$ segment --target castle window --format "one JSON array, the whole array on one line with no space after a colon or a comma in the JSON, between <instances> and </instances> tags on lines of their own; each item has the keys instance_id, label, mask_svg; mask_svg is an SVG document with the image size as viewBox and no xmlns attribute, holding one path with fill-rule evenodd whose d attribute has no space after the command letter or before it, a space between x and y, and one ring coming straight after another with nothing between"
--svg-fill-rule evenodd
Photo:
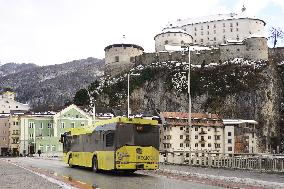
<instances>
[{"instance_id":1,"label":"castle window","mask_svg":"<svg viewBox=\"0 0 284 189\"><path fill-rule=\"evenodd\" d=\"M223 33L225 33L225 29L223 29Z\"/></svg>"},{"instance_id":2,"label":"castle window","mask_svg":"<svg viewBox=\"0 0 284 189\"><path fill-rule=\"evenodd\" d=\"M167 40L163 43L165 43L166 46L168 44L168 40Z\"/></svg>"},{"instance_id":3,"label":"castle window","mask_svg":"<svg viewBox=\"0 0 284 189\"><path fill-rule=\"evenodd\" d=\"M184 41L182 39L181 44L184 44Z\"/></svg>"},{"instance_id":4,"label":"castle window","mask_svg":"<svg viewBox=\"0 0 284 189\"><path fill-rule=\"evenodd\" d=\"M201 30L203 30L203 26L201 26Z\"/></svg>"},{"instance_id":5,"label":"castle window","mask_svg":"<svg viewBox=\"0 0 284 189\"><path fill-rule=\"evenodd\" d=\"M214 34L216 34L216 30L214 30Z\"/></svg>"},{"instance_id":6,"label":"castle window","mask_svg":"<svg viewBox=\"0 0 284 189\"><path fill-rule=\"evenodd\" d=\"M230 31L233 32L233 30L234 29L230 28Z\"/></svg>"},{"instance_id":7,"label":"castle window","mask_svg":"<svg viewBox=\"0 0 284 189\"><path fill-rule=\"evenodd\" d=\"M236 27L236 31L239 31L238 27L237 29Z\"/></svg>"},{"instance_id":8,"label":"castle window","mask_svg":"<svg viewBox=\"0 0 284 189\"><path fill-rule=\"evenodd\" d=\"M236 22L236 26L238 26L238 22Z\"/></svg>"},{"instance_id":9,"label":"castle window","mask_svg":"<svg viewBox=\"0 0 284 189\"><path fill-rule=\"evenodd\" d=\"M225 39L226 38L224 34L223 38Z\"/></svg>"},{"instance_id":10,"label":"castle window","mask_svg":"<svg viewBox=\"0 0 284 189\"><path fill-rule=\"evenodd\" d=\"M194 31L197 31L197 28L195 26Z\"/></svg>"},{"instance_id":11,"label":"castle window","mask_svg":"<svg viewBox=\"0 0 284 189\"><path fill-rule=\"evenodd\" d=\"M240 49L237 49L237 51L240 51Z\"/></svg>"},{"instance_id":12,"label":"castle window","mask_svg":"<svg viewBox=\"0 0 284 189\"><path fill-rule=\"evenodd\" d=\"M193 34L196 36L196 33Z\"/></svg>"},{"instance_id":13,"label":"castle window","mask_svg":"<svg viewBox=\"0 0 284 189\"><path fill-rule=\"evenodd\" d=\"M201 39L201 43L203 43L203 39Z\"/></svg>"},{"instance_id":14,"label":"castle window","mask_svg":"<svg viewBox=\"0 0 284 189\"><path fill-rule=\"evenodd\" d=\"M214 37L214 41L216 41L216 37Z\"/></svg>"},{"instance_id":15,"label":"castle window","mask_svg":"<svg viewBox=\"0 0 284 189\"><path fill-rule=\"evenodd\" d=\"M198 40L194 40L195 44L197 41Z\"/></svg>"},{"instance_id":16,"label":"castle window","mask_svg":"<svg viewBox=\"0 0 284 189\"><path fill-rule=\"evenodd\" d=\"M119 56L115 56L115 62L119 62Z\"/></svg>"},{"instance_id":17,"label":"castle window","mask_svg":"<svg viewBox=\"0 0 284 189\"><path fill-rule=\"evenodd\" d=\"M214 24L214 28L216 28L216 24Z\"/></svg>"},{"instance_id":18,"label":"castle window","mask_svg":"<svg viewBox=\"0 0 284 189\"><path fill-rule=\"evenodd\" d=\"M207 29L209 29L209 25L207 25Z\"/></svg>"},{"instance_id":19,"label":"castle window","mask_svg":"<svg viewBox=\"0 0 284 189\"><path fill-rule=\"evenodd\" d=\"M223 23L223 27L225 27L225 23Z\"/></svg>"},{"instance_id":20,"label":"castle window","mask_svg":"<svg viewBox=\"0 0 284 189\"><path fill-rule=\"evenodd\" d=\"M233 27L233 23L230 23L230 27Z\"/></svg>"},{"instance_id":21,"label":"castle window","mask_svg":"<svg viewBox=\"0 0 284 189\"><path fill-rule=\"evenodd\" d=\"M203 35L203 31L201 31L201 35Z\"/></svg>"},{"instance_id":22,"label":"castle window","mask_svg":"<svg viewBox=\"0 0 284 189\"><path fill-rule=\"evenodd\" d=\"M209 31L207 31L207 35L209 35Z\"/></svg>"}]
</instances>

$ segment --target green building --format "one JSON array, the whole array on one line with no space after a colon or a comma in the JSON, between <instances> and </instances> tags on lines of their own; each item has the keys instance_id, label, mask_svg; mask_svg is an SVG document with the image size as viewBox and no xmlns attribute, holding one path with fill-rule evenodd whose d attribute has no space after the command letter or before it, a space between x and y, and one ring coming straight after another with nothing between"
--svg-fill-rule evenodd
<instances>
[{"instance_id":1,"label":"green building","mask_svg":"<svg viewBox=\"0 0 284 189\"><path fill-rule=\"evenodd\" d=\"M55 114L29 114L21 116L20 121L21 130L20 143L20 153L25 154L29 153L30 154L37 153L39 149L43 154L52 155L61 155L62 151L62 145L59 141L60 135L64 133L67 129L71 128L75 128L85 126L92 124L92 118L86 114L86 113L75 105L70 105L70 106Z\"/></svg>"}]
</instances>

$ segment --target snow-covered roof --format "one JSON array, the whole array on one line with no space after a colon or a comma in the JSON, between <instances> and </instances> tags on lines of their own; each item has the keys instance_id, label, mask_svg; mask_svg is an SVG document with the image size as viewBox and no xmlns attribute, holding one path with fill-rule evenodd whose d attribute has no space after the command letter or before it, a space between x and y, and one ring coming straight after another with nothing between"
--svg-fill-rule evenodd
<instances>
[{"instance_id":1,"label":"snow-covered roof","mask_svg":"<svg viewBox=\"0 0 284 189\"><path fill-rule=\"evenodd\" d=\"M154 39L159 35L169 33L180 33L185 34L192 37L191 35L184 30L179 28L172 28L168 27L170 28L164 28L161 33L157 34L154 38Z\"/></svg>"},{"instance_id":2,"label":"snow-covered roof","mask_svg":"<svg viewBox=\"0 0 284 189\"><path fill-rule=\"evenodd\" d=\"M249 120L235 119L223 119L223 123L226 125L233 124L238 124L245 123L258 124L258 122L254 120Z\"/></svg>"},{"instance_id":3,"label":"snow-covered roof","mask_svg":"<svg viewBox=\"0 0 284 189\"><path fill-rule=\"evenodd\" d=\"M255 18L246 17L245 15L241 14L239 15L235 13L232 13L228 14L222 14L212 15L200 17L184 19L179 19L176 21L169 22L166 27L166 28L171 27L181 27L187 25L201 23L211 22L216 21L227 20L238 19L242 19L246 18L258 20L262 21L265 24L263 25L267 24L262 20Z\"/></svg>"},{"instance_id":4,"label":"snow-covered roof","mask_svg":"<svg viewBox=\"0 0 284 189\"><path fill-rule=\"evenodd\" d=\"M247 38L266 38L267 35L266 35L264 31L261 31L254 33L248 36Z\"/></svg>"}]
</instances>

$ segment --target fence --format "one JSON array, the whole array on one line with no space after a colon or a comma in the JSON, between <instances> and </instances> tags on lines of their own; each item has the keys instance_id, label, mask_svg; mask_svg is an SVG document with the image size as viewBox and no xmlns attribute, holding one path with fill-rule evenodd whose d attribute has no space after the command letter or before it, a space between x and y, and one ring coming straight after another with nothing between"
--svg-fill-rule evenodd
<instances>
[{"instance_id":1,"label":"fence","mask_svg":"<svg viewBox=\"0 0 284 189\"><path fill-rule=\"evenodd\" d=\"M163 163L184 165L201 166L207 167L224 168L238 169L255 170L269 172L277 172L284 173L284 154L232 154L210 153L183 152L163 152L160 156L160 162ZM201 156L198 155L201 154Z\"/></svg>"}]
</instances>

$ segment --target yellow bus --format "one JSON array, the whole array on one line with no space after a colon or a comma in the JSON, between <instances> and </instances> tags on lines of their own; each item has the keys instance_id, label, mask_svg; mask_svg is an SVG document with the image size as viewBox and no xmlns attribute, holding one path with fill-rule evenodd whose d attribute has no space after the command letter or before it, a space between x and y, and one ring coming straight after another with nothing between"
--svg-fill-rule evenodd
<instances>
[{"instance_id":1,"label":"yellow bus","mask_svg":"<svg viewBox=\"0 0 284 189\"><path fill-rule=\"evenodd\" d=\"M63 144L63 151L64 155L63 160L72 168L74 165L92 168L95 172L102 170L121 170L127 172L133 172L137 170L153 170L158 169L159 151L159 132L158 121L140 118L128 118L122 117L120 118L114 118L97 122L95 125L87 127L75 128L69 130L62 135L60 140Z\"/></svg>"}]
</instances>

